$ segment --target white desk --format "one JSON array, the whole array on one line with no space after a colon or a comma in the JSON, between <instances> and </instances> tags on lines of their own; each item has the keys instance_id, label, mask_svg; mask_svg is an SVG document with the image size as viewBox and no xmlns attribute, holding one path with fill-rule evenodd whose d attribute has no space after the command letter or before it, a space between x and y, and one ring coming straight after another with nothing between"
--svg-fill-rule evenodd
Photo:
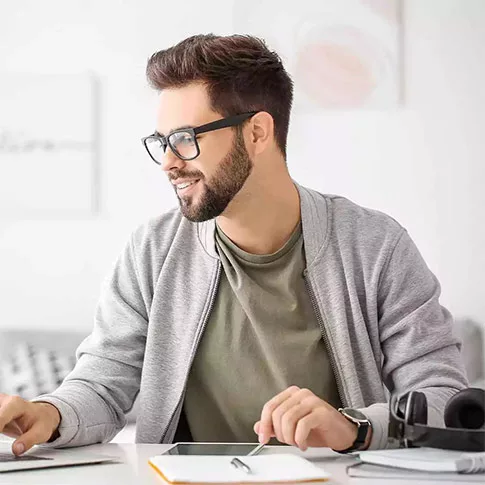
<instances>
[{"instance_id":1,"label":"white desk","mask_svg":"<svg viewBox=\"0 0 485 485\"><path fill-rule=\"evenodd\" d=\"M102 445L95 445L78 449L83 452L97 453L119 457L121 463L114 463L78 466L74 467L5 473L0 473L0 485L161 485L166 484L148 464L148 458L161 452L166 449L168 445L152 445L118 444L111 443ZM263 452L268 453L289 452L299 454L309 459L314 463L325 468L332 476L329 485L345 484L360 485L419 485L424 482L428 485L442 485L446 482L436 480L423 482L413 481L351 478L346 475L346 466L354 462L353 458L335 453L329 449L311 449L302 454L297 448L282 447L269 447ZM59 450L65 453L76 453L77 449ZM447 482L455 484L459 482Z\"/></svg>"}]
</instances>

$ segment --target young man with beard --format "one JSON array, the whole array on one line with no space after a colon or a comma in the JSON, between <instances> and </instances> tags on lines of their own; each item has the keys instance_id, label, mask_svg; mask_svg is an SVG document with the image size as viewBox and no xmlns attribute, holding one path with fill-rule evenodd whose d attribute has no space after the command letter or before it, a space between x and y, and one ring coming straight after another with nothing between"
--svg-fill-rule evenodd
<instances>
[{"instance_id":1,"label":"young man with beard","mask_svg":"<svg viewBox=\"0 0 485 485\"><path fill-rule=\"evenodd\" d=\"M136 230L116 265L110 281L101 298L92 334L81 344L75 369L55 392L29 403L12 396L1 396L0 431L17 437L12 449L18 454L36 443L50 442L51 446L74 446L110 440L124 425L124 416L140 392L140 412L137 423L137 442L153 443L180 441L256 441L267 442L271 439L300 447L327 446L340 451L386 446L388 416L387 391L398 393L420 388L428 398L430 423L440 425L446 400L466 385L458 344L451 331L451 316L439 303L440 287L405 230L392 217L361 207L342 197L324 195L293 182L286 165L286 144L292 99L292 83L278 56L255 37L198 35L151 56L147 70L149 81L160 92L156 132L143 140L147 153L171 181L180 206Z\"/></svg>"}]
</instances>

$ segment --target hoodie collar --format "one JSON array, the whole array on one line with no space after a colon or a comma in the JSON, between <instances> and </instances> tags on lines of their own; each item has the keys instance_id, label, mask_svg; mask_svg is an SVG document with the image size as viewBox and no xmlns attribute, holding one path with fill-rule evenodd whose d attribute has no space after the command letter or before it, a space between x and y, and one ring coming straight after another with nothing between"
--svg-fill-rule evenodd
<instances>
[{"instance_id":1,"label":"hoodie collar","mask_svg":"<svg viewBox=\"0 0 485 485\"><path fill-rule=\"evenodd\" d=\"M307 263L307 267L311 266L323 248L327 236L328 220L328 206L326 198L321 194L313 190L304 187L294 182L300 197L300 207L305 253ZM215 236L215 219L196 224L200 243L208 254L215 259L219 259L216 247Z\"/></svg>"}]
</instances>

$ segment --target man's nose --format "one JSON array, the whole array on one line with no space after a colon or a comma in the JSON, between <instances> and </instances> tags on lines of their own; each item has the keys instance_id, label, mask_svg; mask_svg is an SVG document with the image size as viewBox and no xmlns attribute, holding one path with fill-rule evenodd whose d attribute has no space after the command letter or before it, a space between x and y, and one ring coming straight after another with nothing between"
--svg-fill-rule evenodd
<instances>
[{"instance_id":1,"label":"man's nose","mask_svg":"<svg viewBox=\"0 0 485 485\"><path fill-rule=\"evenodd\" d=\"M176 156L170 147L167 147L161 162L162 171L168 172L174 169L178 169L185 168L187 162L183 160Z\"/></svg>"}]
</instances>

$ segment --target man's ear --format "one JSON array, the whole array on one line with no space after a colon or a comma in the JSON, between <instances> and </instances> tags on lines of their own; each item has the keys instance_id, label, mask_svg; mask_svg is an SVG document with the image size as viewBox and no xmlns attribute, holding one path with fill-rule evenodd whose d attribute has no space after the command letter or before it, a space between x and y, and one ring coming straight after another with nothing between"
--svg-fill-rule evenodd
<instances>
[{"instance_id":1,"label":"man's ear","mask_svg":"<svg viewBox=\"0 0 485 485\"><path fill-rule=\"evenodd\" d=\"M274 121L272 116L268 113L264 111L260 111L250 119L248 138L247 141L249 150L253 155L257 155L265 151L270 144L274 142Z\"/></svg>"}]
</instances>

